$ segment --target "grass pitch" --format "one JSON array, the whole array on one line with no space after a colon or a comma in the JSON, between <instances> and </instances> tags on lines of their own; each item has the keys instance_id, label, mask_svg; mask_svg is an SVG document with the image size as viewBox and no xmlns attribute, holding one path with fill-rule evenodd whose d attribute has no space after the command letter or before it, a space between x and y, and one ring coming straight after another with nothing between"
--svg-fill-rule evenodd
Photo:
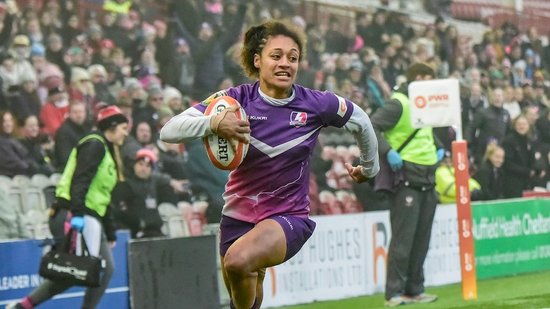
<instances>
[{"instance_id":1,"label":"grass pitch","mask_svg":"<svg viewBox=\"0 0 550 309\"><path fill-rule=\"evenodd\" d=\"M457 308L480 309L533 309L550 308L550 272L547 271L523 275L478 281L477 285L478 299L473 301L466 301L462 299L461 284L455 284L439 287L434 287L428 288L426 292L432 294L436 294L440 297L436 302L429 304L416 304L397 307L399 308L424 309L453 309ZM303 305L280 307L280 309L368 309L384 308L384 299L383 294L378 294L374 295L334 301L319 302Z\"/></svg>"}]
</instances>

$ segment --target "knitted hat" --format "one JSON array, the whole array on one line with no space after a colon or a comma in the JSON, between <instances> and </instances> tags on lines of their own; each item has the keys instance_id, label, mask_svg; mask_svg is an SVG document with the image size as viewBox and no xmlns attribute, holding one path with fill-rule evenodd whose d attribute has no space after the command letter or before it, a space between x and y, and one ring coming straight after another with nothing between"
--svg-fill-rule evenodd
<instances>
[{"instance_id":1,"label":"knitted hat","mask_svg":"<svg viewBox=\"0 0 550 309\"><path fill-rule=\"evenodd\" d=\"M117 106L111 105L99 110L97 118L97 126L99 130L104 131L108 129L116 126L122 123L128 123L128 119L121 111Z\"/></svg>"},{"instance_id":2,"label":"knitted hat","mask_svg":"<svg viewBox=\"0 0 550 309\"><path fill-rule=\"evenodd\" d=\"M179 90L173 87L168 86L164 89L163 94L163 98L165 106L168 102L175 98L177 98L181 99L182 97L182 95Z\"/></svg>"},{"instance_id":3,"label":"knitted hat","mask_svg":"<svg viewBox=\"0 0 550 309\"><path fill-rule=\"evenodd\" d=\"M67 54L72 56L77 55L83 54L84 52L84 51L81 47L77 46L72 46L67 50Z\"/></svg>"},{"instance_id":4,"label":"knitted hat","mask_svg":"<svg viewBox=\"0 0 550 309\"><path fill-rule=\"evenodd\" d=\"M162 94L163 91L161 86L155 83L151 83L147 89L148 96L151 97L157 95Z\"/></svg>"},{"instance_id":5,"label":"knitted hat","mask_svg":"<svg viewBox=\"0 0 550 309\"><path fill-rule=\"evenodd\" d=\"M32 82L36 83L37 81L36 74L32 71L34 70L25 70L23 71L22 71L19 77L19 81L22 82Z\"/></svg>"},{"instance_id":6,"label":"knitted hat","mask_svg":"<svg viewBox=\"0 0 550 309\"><path fill-rule=\"evenodd\" d=\"M88 67L88 70L87 70L90 76L90 77L96 75L100 75L104 77L107 77L107 72L104 66L100 64L93 64Z\"/></svg>"},{"instance_id":7,"label":"knitted hat","mask_svg":"<svg viewBox=\"0 0 550 309\"><path fill-rule=\"evenodd\" d=\"M23 34L20 34L15 36L13 41L13 45L17 45L28 46L30 45L30 41L28 37L29 36L27 36Z\"/></svg>"},{"instance_id":8,"label":"knitted hat","mask_svg":"<svg viewBox=\"0 0 550 309\"><path fill-rule=\"evenodd\" d=\"M61 79L64 77L63 73L56 64L46 63L43 67L39 75L40 82L41 81L43 81L50 77L56 77Z\"/></svg>"},{"instance_id":9,"label":"knitted hat","mask_svg":"<svg viewBox=\"0 0 550 309\"><path fill-rule=\"evenodd\" d=\"M139 150L138 150L136 154L135 159L136 162L142 160L143 160L149 163L154 163L157 161L157 157L155 153L151 150L147 148L143 148Z\"/></svg>"},{"instance_id":10,"label":"knitted hat","mask_svg":"<svg viewBox=\"0 0 550 309\"><path fill-rule=\"evenodd\" d=\"M176 46L176 47L187 46L188 46L188 42L183 38L177 38L177 40L176 38L174 42Z\"/></svg>"},{"instance_id":11,"label":"knitted hat","mask_svg":"<svg viewBox=\"0 0 550 309\"><path fill-rule=\"evenodd\" d=\"M45 49L44 45L38 42L36 42L32 44L31 49L31 56L45 56Z\"/></svg>"},{"instance_id":12,"label":"knitted hat","mask_svg":"<svg viewBox=\"0 0 550 309\"><path fill-rule=\"evenodd\" d=\"M429 75L433 77L435 77L435 72L433 68L429 65L425 63L419 62L412 64L407 70L406 74L407 82L409 83L414 82L417 76L422 76Z\"/></svg>"},{"instance_id":13,"label":"knitted hat","mask_svg":"<svg viewBox=\"0 0 550 309\"><path fill-rule=\"evenodd\" d=\"M113 41L109 39L102 39L100 42L100 46L103 48L111 49L115 48L115 45Z\"/></svg>"},{"instance_id":14,"label":"knitted hat","mask_svg":"<svg viewBox=\"0 0 550 309\"><path fill-rule=\"evenodd\" d=\"M125 81L124 88L129 92L133 92L138 90L139 89L143 88L142 86L136 78L129 78Z\"/></svg>"},{"instance_id":15,"label":"knitted hat","mask_svg":"<svg viewBox=\"0 0 550 309\"><path fill-rule=\"evenodd\" d=\"M73 83L86 80L90 80L90 76L87 70L79 67L73 67L71 70L71 83Z\"/></svg>"}]
</instances>

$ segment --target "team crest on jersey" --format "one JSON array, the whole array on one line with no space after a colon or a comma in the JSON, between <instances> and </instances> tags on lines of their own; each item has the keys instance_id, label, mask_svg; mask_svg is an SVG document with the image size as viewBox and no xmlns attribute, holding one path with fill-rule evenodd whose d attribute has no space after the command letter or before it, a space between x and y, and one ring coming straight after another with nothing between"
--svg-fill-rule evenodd
<instances>
[{"instance_id":1,"label":"team crest on jersey","mask_svg":"<svg viewBox=\"0 0 550 309\"><path fill-rule=\"evenodd\" d=\"M338 115L341 117L344 117L347 111L347 105L345 100L343 97L336 95L337 98L339 103L337 114Z\"/></svg>"},{"instance_id":2,"label":"team crest on jersey","mask_svg":"<svg viewBox=\"0 0 550 309\"><path fill-rule=\"evenodd\" d=\"M205 106L207 106L215 99L222 96L226 96L228 95L226 90L221 90L211 95L200 103L201 104Z\"/></svg>"},{"instance_id":3,"label":"team crest on jersey","mask_svg":"<svg viewBox=\"0 0 550 309\"><path fill-rule=\"evenodd\" d=\"M307 113L303 112L291 112L290 119L290 125L293 126L298 127L303 126L306 124L307 120Z\"/></svg>"}]
</instances>

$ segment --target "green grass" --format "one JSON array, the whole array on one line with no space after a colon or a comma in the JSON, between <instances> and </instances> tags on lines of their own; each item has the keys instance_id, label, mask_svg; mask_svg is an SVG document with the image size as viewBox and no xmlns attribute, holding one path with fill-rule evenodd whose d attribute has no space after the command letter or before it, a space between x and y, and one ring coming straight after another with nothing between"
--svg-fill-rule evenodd
<instances>
[{"instance_id":1,"label":"green grass","mask_svg":"<svg viewBox=\"0 0 550 309\"><path fill-rule=\"evenodd\" d=\"M432 294L436 294L440 297L436 302L429 304L417 304L404 306L405 308L418 309L438 309L442 308L449 309L459 308L478 309L509 309L516 308L527 309L534 308L538 309L545 308L550 308L550 272L541 272L531 274L479 281L477 286L478 300L466 301L462 299L461 284L456 284L439 287L434 287L428 288L426 292ZM280 307L280 309L368 309L385 308L383 294L377 294L375 295L333 301L319 302L303 305Z\"/></svg>"}]
</instances>

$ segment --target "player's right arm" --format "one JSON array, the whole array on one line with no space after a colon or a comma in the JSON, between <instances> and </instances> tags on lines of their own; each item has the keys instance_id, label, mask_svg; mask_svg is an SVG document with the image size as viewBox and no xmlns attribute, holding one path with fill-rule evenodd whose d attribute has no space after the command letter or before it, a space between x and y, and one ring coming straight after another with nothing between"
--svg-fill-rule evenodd
<instances>
[{"instance_id":1,"label":"player's right arm","mask_svg":"<svg viewBox=\"0 0 550 309\"><path fill-rule=\"evenodd\" d=\"M191 140L209 135L213 133L211 127L211 118L215 117L216 115L205 116L201 111L194 107L192 107L179 114L171 118L162 128L160 132L160 137L162 141L173 143L182 143Z\"/></svg>"}]
</instances>

